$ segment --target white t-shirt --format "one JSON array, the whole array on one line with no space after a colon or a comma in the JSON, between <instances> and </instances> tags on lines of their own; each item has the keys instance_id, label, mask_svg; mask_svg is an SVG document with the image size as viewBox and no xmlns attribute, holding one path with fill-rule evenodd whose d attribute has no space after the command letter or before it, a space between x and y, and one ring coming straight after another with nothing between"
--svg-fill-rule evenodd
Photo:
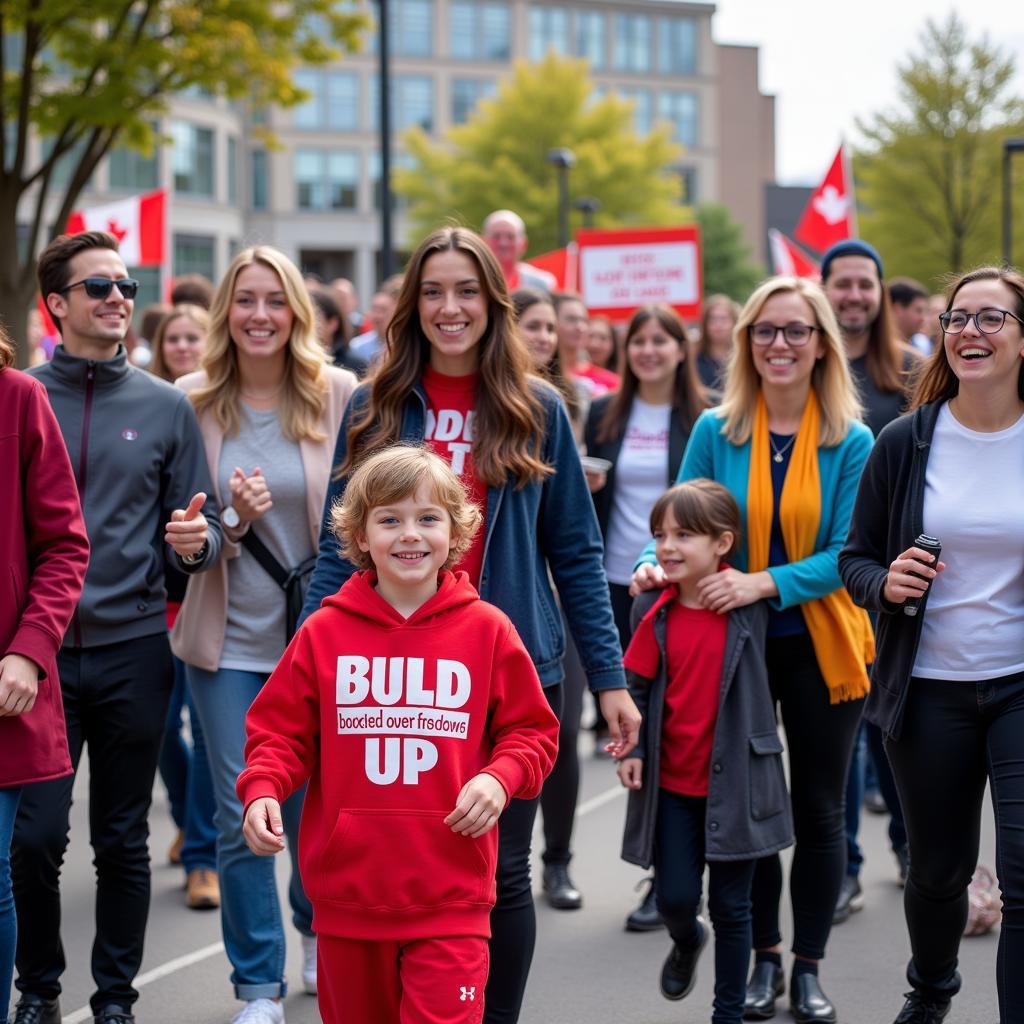
<instances>
[{"instance_id":1,"label":"white t-shirt","mask_svg":"<svg viewBox=\"0 0 1024 1024\"><path fill-rule=\"evenodd\" d=\"M671 405L652 405L634 397L615 469L614 491L607 530L605 549L605 571L610 582L622 585L630 584L635 563L651 536L649 516L655 502L665 490L668 477L669 436Z\"/></svg>"},{"instance_id":2,"label":"white t-shirt","mask_svg":"<svg viewBox=\"0 0 1024 1024\"><path fill-rule=\"evenodd\" d=\"M972 681L990 679L1024 671L1024 529L1020 529L1024 501L1024 416L1006 430L988 433L972 431L958 422L946 403L939 412L927 464L923 516L924 532L940 539L945 570L932 582L913 674L927 678Z\"/></svg>"}]
</instances>

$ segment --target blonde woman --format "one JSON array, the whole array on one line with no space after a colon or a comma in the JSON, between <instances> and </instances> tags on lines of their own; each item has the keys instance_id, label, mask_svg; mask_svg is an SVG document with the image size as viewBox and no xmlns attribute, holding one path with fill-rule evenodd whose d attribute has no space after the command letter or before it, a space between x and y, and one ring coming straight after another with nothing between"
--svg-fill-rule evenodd
<instances>
[{"instance_id":1,"label":"blonde woman","mask_svg":"<svg viewBox=\"0 0 1024 1024\"><path fill-rule=\"evenodd\" d=\"M307 563L316 552L320 518L330 474L333 443L356 378L347 370L330 367L317 339L313 306L297 268L278 250L262 245L239 252L216 291L210 313L210 329L202 370L178 381L196 408L225 531L225 558L198 586L189 587L172 635L173 650L187 665L189 685L205 735L217 805L218 855L224 940L237 997L247 1002L235 1019L238 1024L281 1024L283 1018L285 943L272 862L248 851L241 833L241 808L235 794L235 780L244 766L245 713L282 654L288 638L285 593L252 551L250 533L286 572ZM284 810L294 861L290 896L294 922L303 935L303 981L307 991L316 991L316 964L309 903L301 889L294 857L301 793Z\"/></svg>"},{"instance_id":2,"label":"blonde woman","mask_svg":"<svg viewBox=\"0 0 1024 1024\"><path fill-rule=\"evenodd\" d=\"M766 653L769 680L786 732L796 844L790 881L794 926L791 1008L797 1022L836 1021L836 1011L818 983L817 969L824 952L845 867L844 798L846 775L868 687L865 665L873 659L873 643L867 614L854 606L838 574L838 556L846 536L860 476L873 439L863 423L834 314L820 287L800 279L781 277L763 282L743 307L734 331L734 345L721 406L701 414L690 436L678 480L707 477L724 484L738 501L743 517L743 544L728 566L701 583L704 605L720 614L765 599L770 609ZM779 924L782 869L777 855L759 860L752 891L755 968L748 987L744 1017L764 1020L775 1014L775 998L784 991ZM664 584L664 574L654 563L651 543L633 577L638 590ZM752 750L752 763L781 749L772 734Z\"/></svg>"}]
</instances>

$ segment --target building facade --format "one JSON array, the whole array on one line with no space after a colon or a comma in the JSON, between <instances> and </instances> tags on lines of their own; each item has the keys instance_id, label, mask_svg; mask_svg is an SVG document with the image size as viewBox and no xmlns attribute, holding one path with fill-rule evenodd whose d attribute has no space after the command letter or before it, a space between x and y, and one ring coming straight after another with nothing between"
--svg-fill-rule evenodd
<instances>
[{"instance_id":1,"label":"building facade","mask_svg":"<svg viewBox=\"0 0 1024 1024\"><path fill-rule=\"evenodd\" d=\"M549 50L587 58L596 89L633 99L637 130L646 133L658 119L668 122L685 155L671 171L682 175L685 202L720 201L730 206L754 251L760 253L764 236L764 186L774 178L774 101L757 90L757 49L717 45L712 38L713 4L657 0L391 0L392 122L398 163L400 133L415 123L434 136L467 119L480 99L492 94L517 60L541 60ZM84 207L161 186L170 189L171 274L200 272L216 280L238 247L261 241L280 247L306 271L325 279L350 277L365 302L379 279L379 116L376 34L369 34L363 52L346 56L333 66L300 71L295 77L311 98L296 108L251 111L197 91L176 98L159 130L171 141L148 159L119 150L101 164L80 204ZM156 272L141 272L144 302L160 294ZM399 246L407 240L400 208L393 225ZM278 139L273 148L264 142L264 128Z\"/></svg>"}]
</instances>

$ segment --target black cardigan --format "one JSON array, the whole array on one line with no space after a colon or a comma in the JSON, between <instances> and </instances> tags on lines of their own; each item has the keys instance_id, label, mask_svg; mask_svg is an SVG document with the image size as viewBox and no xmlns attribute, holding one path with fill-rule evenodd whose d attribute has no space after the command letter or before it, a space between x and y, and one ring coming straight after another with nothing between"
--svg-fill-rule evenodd
<instances>
[{"instance_id":1,"label":"black cardigan","mask_svg":"<svg viewBox=\"0 0 1024 1024\"><path fill-rule=\"evenodd\" d=\"M923 509L927 460L942 400L919 407L914 412L892 421L880 432L863 470L846 543L839 556L839 573L855 604L877 614L876 635L876 657L871 670L872 688L866 704L865 717L895 739L899 738L907 692L926 610L927 591L916 616L905 616L902 605L892 605L882 595L889 567L899 554L911 547L923 528Z\"/></svg>"},{"instance_id":2,"label":"black cardigan","mask_svg":"<svg viewBox=\"0 0 1024 1024\"><path fill-rule=\"evenodd\" d=\"M614 492L616 466L623 442L623 433L610 441L597 442L598 428L613 395L605 395L593 402L590 408L584 432L584 439L588 455L609 460L612 464L604 487L592 495L602 536L606 539ZM666 487L674 486L690 432L684 425L678 409L673 405L670 415L669 455L666 468Z\"/></svg>"}]
</instances>

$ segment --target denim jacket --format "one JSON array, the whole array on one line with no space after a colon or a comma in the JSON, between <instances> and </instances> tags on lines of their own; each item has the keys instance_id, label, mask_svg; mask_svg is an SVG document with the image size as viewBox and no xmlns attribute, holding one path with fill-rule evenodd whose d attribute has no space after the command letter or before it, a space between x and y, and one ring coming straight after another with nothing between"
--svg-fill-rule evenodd
<instances>
[{"instance_id":1,"label":"denim jacket","mask_svg":"<svg viewBox=\"0 0 1024 1024\"><path fill-rule=\"evenodd\" d=\"M479 586L480 596L505 612L511 619L534 662L543 686L562 682L565 641L558 606L550 583L553 578L592 691L626 687L621 650L613 619L603 564L603 544L567 413L555 390L538 382L534 392L542 407L545 423L542 458L555 471L544 479L517 488L514 479L488 488L483 563ZM340 557L338 544L330 529L330 508L345 491L346 478L330 481L319 540L319 557L306 597L302 618L308 616L354 572L354 566ZM423 442L428 402L419 381L406 400L401 427L402 441ZM356 389L339 429L333 465L340 465L347 455L347 434L352 411L364 408L369 396L369 384Z\"/></svg>"}]
</instances>

